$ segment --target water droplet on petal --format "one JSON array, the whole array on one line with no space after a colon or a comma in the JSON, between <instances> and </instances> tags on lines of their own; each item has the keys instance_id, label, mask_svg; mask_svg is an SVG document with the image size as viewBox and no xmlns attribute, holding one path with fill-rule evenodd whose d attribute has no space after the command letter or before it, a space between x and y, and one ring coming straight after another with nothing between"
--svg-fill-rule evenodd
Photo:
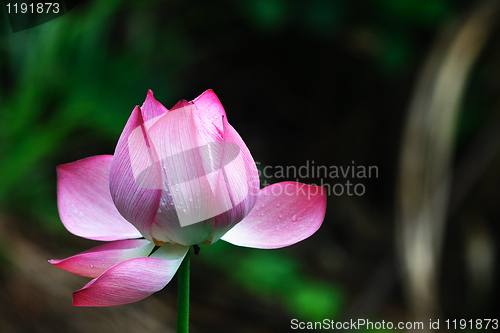
<instances>
[{"instance_id":1,"label":"water droplet on petal","mask_svg":"<svg viewBox=\"0 0 500 333\"><path fill-rule=\"evenodd\" d=\"M295 213L292 217L292 221L297 221L297 216Z\"/></svg>"}]
</instances>

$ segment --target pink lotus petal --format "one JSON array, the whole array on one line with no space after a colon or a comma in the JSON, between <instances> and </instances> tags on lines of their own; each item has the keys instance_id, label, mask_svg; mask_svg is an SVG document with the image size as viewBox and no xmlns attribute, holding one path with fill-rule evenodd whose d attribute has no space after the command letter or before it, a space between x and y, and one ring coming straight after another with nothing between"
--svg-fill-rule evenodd
<instances>
[{"instance_id":1,"label":"pink lotus petal","mask_svg":"<svg viewBox=\"0 0 500 333\"><path fill-rule=\"evenodd\" d=\"M123 261L134 258L148 256L155 245L144 239L137 239L135 240L125 240L112 242L104 244L68 258L59 260L49 260L50 263L62 269L78 275L96 278L109 268Z\"/></svg>"},{"instance_id":2,"label":"pink lotus petal","mask_svg":"<svg viewBox=\"0 0 500 333\"><path fill-rule=\"evenodd\" d=\"M212 243L216 242L223 235L252 211L259 195L260 184L257 167L250 152L244 142L234 128L228 123L226 117L223 120L224 139L225 143L223 147L224 151L221 163L221 170L218 184L222 186L222 193L227 193L231 200L232 208L215 218L215 231L212 239ZM216 196L220 201L220 191L218 191ZM237 148L236 153L229 150ZM232 157L236 155L236 158Z\"/></svg>"},{"instance_id":3,"label":"pink lotus petal","mask_svg":"<svg viewBox=\"0 0 500 333\"><path fill-rule=\"evenodd\" d=\"M107 241L141 237L141 234L119 214L112 200L109 189L109 175L110 167L113 156L109 155L102 155L88 158L71 163L58 166L57 170L58 176L58 205L60 217L67 230L78 236L90 239Z\"/></svg>"},{"instance_id":4,"label":"pink lotus petal","mask_svg":"<svg viewBox=\"0 0 500 333\"><path fill-rule=\"evenodd\" d=\"M148 129L164 114L168 112L168 109L167 109L153 97L153 91L149 90L145 101L141 107L142 116L146 126L146 129Z\"/></svg>"},{"instance_id":5,"label":"pink lotus petal","mask_svg":"<svg viewBox=\"0 0 500 333\"><path fill-rule=\"evenodd\" d=\"M121 135L117 145L111 166L110 175L110 189L113 200L119 212L141 232L143 236L149 240L154 241L149 233L157 211L161 195L162 182L161 169L155 149L145 128L140 107L135 107Z\"/></svg>"},{"instance_id":6,"label":"pink lotus petal","mask_svg":"<svg viewBox=\"0 0 500 333\"><path fill-rule=\"evenodd\" d=\"M93 307L112 306L126 304L141 300L162 289L168 284L178 269L183 259L189 248L176 244L168 244L164 245L150 257L130 259L122 262L110 268L97 278L93 280L81 289L73 293L73 305L78 306L89 306Z\"/></svg>"},{"instance_id":7,"label":"pink lotus petal","mask_svg":"<svg viewBox=\"0 0 500 333\"><path fill-rule=\"evenodd\" d=\"M247 247L266 249L285 247L296 243L308 237L318 230L324 219L326 208L326 192L323 187L309 185L293 182L283 182L271 185L261 190L258 200L250 214L221 238L226 241L235 245Z\"/></svg>"}]
</instances>

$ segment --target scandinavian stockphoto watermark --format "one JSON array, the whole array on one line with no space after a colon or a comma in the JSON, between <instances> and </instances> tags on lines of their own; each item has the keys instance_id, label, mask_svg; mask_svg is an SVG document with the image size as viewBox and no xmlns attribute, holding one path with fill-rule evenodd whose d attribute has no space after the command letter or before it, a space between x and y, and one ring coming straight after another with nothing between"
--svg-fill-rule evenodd
<instances>
[{"instance_id":1,"label":"scandinavian stockphoto watermark","mask_svg":"<svg viewBox=\"0 0 500 333\"><path fill-rule=\"evenodd\" d=\"M353 160L350 165L332 165L328 166L324 165L319 165L312 161L306 161L305 164L298 166L278 166L262 165L262 163L256 162L259 170L259 176L261 180L261 185L264 187L270 184L269 180L276 181L286 180L284 179L305 182L311 185L315 185L323 187L326 191L328 195L341 196L345 195L350 196L363 196L366 192L366 185L362 182L365 180L379 177L379 171L377 166L373 165L368 166L356 164ZM317 183L312 183L308 180L315 180Z\"/></svg>"},{"instance_id":2,"label":"scandinavian stockphoto watermark","mask_svg":"<svg viewBox=\"0 0 500 333\"><path fill-rule=\"evenodd\" d=\"M257 165L261 182L254 178L247 167L252 162L245 157L239 145L233 142L210 142L200 145L197 139L198 129L190 122L176 121L182 126L176 130L182 133L184 138L181 144L172 144L179 140L159 118L165 115L160 115L138 126L128 134L127 140L130 171L138 187L147 190L161 190L161 197L157 214L165 214L170 218L175 215L182 227L202 222L229 211L243 203L249 195L257 196L261 187L267 187L271 178L280 181L286 178L296 178L296 183L285 182L272 187L272 195L300 195L309 199L323 191L337 196L345 194L359 196L365 194L365 185L360 182L352 184L348 179L378 178L378 168L374 166L366 167L355 164L345 167L315 165L313 161L303 166L274 167ZM190 116L190 105L167 114L171 121ZM320 178L320 184L309 184L318 186L308 186L302 183L309 178ZM345 178L346 182L333 184L324 180ZM153 148L153 142L158 144Z\"/></svg>"}]
</instances>

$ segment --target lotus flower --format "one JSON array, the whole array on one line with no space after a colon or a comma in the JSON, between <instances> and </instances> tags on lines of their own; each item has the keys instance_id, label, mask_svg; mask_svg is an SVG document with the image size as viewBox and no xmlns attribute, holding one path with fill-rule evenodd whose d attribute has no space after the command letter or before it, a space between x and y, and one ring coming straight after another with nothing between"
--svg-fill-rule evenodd
<instances>
[{"instance_id":1,"label":"lotus flower","mask_svg":"<svg viewBox=\"0 0 500 333\"><path fill-rule=\"evenodd\" d=\"M322 224L326 207L326 195L322 188L293 182L278 183L261 189L256 165L246 145L228 121L223 107L213 91L208 90L191 102L181 101L169 111L153 97L150 90L143 105L135 107L120 137L114 155L94 156L58 167L58 208L63 225L73 234L89 239L109 242L63 260L49 260L50 263L70 272L95 279L73 294L73 305L78 306L112 306L138 301L162 289L173 277L191 245L214 243L220 239L239 246L267 249L284 247L298 242L312 235Z\"/></svg>"}]
</instances>

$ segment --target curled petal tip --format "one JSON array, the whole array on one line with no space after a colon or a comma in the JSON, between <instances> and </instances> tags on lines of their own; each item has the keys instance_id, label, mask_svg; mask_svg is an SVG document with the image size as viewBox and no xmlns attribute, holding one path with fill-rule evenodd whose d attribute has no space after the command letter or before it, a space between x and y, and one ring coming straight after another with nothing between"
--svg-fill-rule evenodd
<instances>
[{"instance_id":1,"label":"curled petal tip","mask_svg":"<svg viewBox=\"0 0 500 333\"><path fill-rule=\"evenodd\" d=\"M143 104L140 108L140 111L142 115L144 123L147 129L152 126L161 116L169 111L159 102L155 98L151 89L149 89L147 93L146 98Z\"/></svg>"}]
</instances>

